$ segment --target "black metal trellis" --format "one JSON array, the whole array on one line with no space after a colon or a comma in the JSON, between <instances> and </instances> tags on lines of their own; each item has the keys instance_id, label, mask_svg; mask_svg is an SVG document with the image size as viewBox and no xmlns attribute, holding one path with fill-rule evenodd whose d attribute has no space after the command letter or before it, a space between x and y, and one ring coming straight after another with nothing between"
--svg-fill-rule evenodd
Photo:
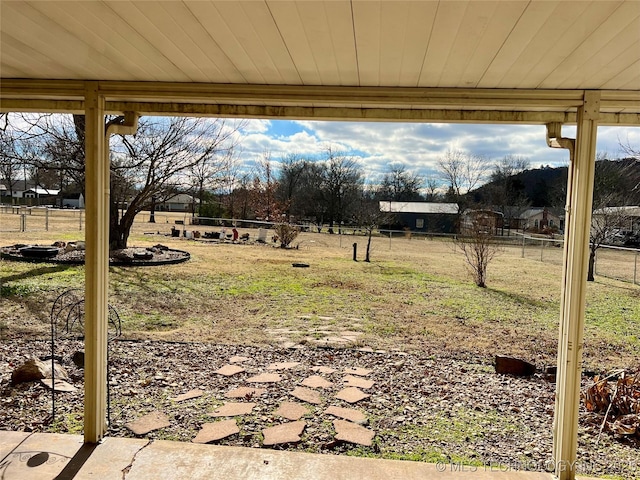
<instances>
[{"instance_id":1,"label":"black metal trellis","mask_svg":"<svg viewBox=\"0 0 640 480\"><path fill-rule=\"evenodd\" d=\"M84 328L84 291L79 289L70 289L59 295L53 303L50 316L51 324L51 363L52 417L51 422L55 422L55 361L56 341L61 339L76 340L84 340L85 333ZM107 419L110 424L110 396L109 373L109 348L110 340L121 335L121 321L117 310L112 306L108 304L108 328L107 363Z\"/></svg>"}]
</instances>

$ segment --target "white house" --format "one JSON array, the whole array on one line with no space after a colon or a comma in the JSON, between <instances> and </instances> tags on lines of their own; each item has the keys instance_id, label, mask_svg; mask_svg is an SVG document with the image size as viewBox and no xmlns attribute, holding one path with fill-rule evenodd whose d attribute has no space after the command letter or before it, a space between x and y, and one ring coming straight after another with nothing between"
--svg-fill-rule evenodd
<instances>
[{"instance_id":1,"label":"white house","mask_svg":"<svg viewBox=\"0 0 640 480\"><path fill-rule=\"evenodd\" d=\"M163 202L156 205L156 210L159 211L182 212L191 212L193 208L199 204L199 199L187 194L181 193L182 194L177 194L169 198Z\"/></svg>"}]
</instances>

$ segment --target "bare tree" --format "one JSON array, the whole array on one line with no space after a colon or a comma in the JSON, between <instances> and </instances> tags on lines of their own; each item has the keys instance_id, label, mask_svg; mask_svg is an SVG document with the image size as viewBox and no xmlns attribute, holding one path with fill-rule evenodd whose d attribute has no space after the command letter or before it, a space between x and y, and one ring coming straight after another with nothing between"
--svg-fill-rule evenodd
<instances>
[{"instance_id":1,"label":"bare tree","mask_svg":"<svg viewBox=\"0 0 640 480\"><path fill-rule=\"evenodd\" d=\"M490 203L496 206L503 213L505 222L511 228L513 218L530 204L524 192L526 187L523 182L515 176L528 169L530 164L529 160L523 157L511 155L507 155L494 164L493 170L490 175L491 187L489 192L490 198Z\"/></svg>"},{"instance_id":2,"label":"bare tree","mask_svg":"<svg viewBox=\"0 0 640 480\"><path fill-rule=\"evenodd\" d=\"M434 176L428 176L425 181L425 185L426 193L425 197L428 202L433 202L437 200L440 196L438 193L439 184L437 180Z\"/></svg>"},{"instance_id":3,"label":"bare tree","mask_svg":"<svg viewBox=\"0 0 640 480\"><path fill-rule=\"evenodd\" d=\"M628 138L625 140L619 140L619 144L622 151L630 158L632 158L639 162L640 162L640 147L631 143L631 142Z\"/></svg>"},{"instance_id":4,"label":"bare tree","mask_svg":"<svg viewBox=\"0 0 640 480\"><path fill-rule=\"evenodd\" d=\"M234 148L237 124L228 125L222 120L159 117L141 120L136 136L113 136L110 141L111 193L110 224L110 249L125 248L135 216L144 209L149 207L154 198L160 203L180 191L187 190L191 182L190 175L196 166L224 156ZM38 152L31 161L35 167L59 172L61 190L72 184L81 191L84 191L85 152L84 145L85 119L80 115L24 115L21 120L24 127L21 134ZM118 118L108 118L107 123L118 121Z\"/></svg>"},{"instance_id":5,"label":"bare tree","mask_svg":"<svg viewBox=\"0 0 640 480\"><path fill-rule=\"evenodd\" d=\"M8 132L4 130L0 130L0 181L2 181L12 202L14 201L14 190L17 184L23 162L21 156L18 152L17 139Z\"/></svg>"},{"instance_id":6,"label":"bare tree","mask_svg":"<svg viewBox=\"0 0 640 480\"><path fill-rule=\"evenodd\" d=\"M188 190L193 170L203 164L213 165L217 159L225 158L235 145L234 138L235 128L229 128L222 120L196 119L181 117L148 120L140 123L137 134L133 137L117 136L112 147L112 172L131 188L132 195L127 202L127 209L119 219L115 214L111 216L110 243L112 249L125 248L127 244L129 233L136 215L141 211L149 207L153 198L160 202L165 201L178 192Z\"/></svg>"},{"instance_id":7,"label":"bare tree","mask_svg":"<svg viewBox=\"0 0 640 480\"><path fill-rule=\"evenodd\" d=\"M332 147L328 147L326 151L326 168L324 172L324 186L323 190L327 208L327 214L331 233L336 222L340 229L342 222L347 219L353 211L353 207L362 189L362 184L363 180L361 166L352 158L348 157L341 153L335 151Z\"/></svg>"},{"instance_id":8,"label":"bare tree","mask_svg":"<svg viewBox=\"0 0 640 480\"><path fill-rule=\"evenodd\" d=\"M499 246L493 241L494 220L488 212L482 210L478 210L467 215L465 223L461 226L461 233L455 238L455 246L463 253L467 265L474 279L476 285L482 288L486 288L487 268L490 262L500 250Z\"/></svg>"},{"instance_id":9,"label":"bare tree","mask_svg":"<svg viewBox=\"0 0 640 480\"><path fill-rule=\"evenodd\" d=\"M595 267L595 261L597 252L602 246L613 242L616 234L629 224L630 218L626 210L623 206L602 206L593 211L590 234L589 257L587 281L594 281ZM614 205L619 198L617 194L611 194L608 201L603 196L601 205L607 204Z\"/></svg>"},{"instance_id":10,"label":"bare tree","mask_svg":"<svg viewBox=\"0 0 640 480\"><path fill-rule=\"evenodd\" d=\"M387 212L381 212L379 202L376 198L375 193L371 190L364 189L358 200L354 216L357 225L364 230L367 238L367 243L365 253L365 262L371 262L372 239L373 233L378 229L380 225L391 222L394 214Z\"/></svg>"},{"instance_id":11,"label":"bare tree","mask_svg":"<svg viewBox=\"0 0 640 480\"><path fill-rule=\"evenodd\" d=\"M270 152L264 152L262 156L256 163L256 169L251 189L251 200L256 217L262 220L269 221L279 221L284 211L286 211L286 206L277 200L278 182L276 178Z\"/></svg>"},{"instance_id":12,"label":"bare tree","mask_svg":"<svg viewBox=\"0 0 640 480\"><path fill-rule=\"evenodd\" d=\"M408 171L404 165L398 166L391 166L389 170L384 176L378 192L378 195L381 200L406 201L415 201L423 199L420 191L425 181L417 173Z\"/></svg>"},{"instance_id":13,"label":"bare tree","mask_svg":"<svg viewBox=\"0 0 640 480\"><path fill-rule=\"evenodd\" d=\"M447 183L450 193L454 198L457 201L466 193L478 187L485 179L490 168L484 156L472 154L457 150L448 150L443 157L437 161L438 170L443 180Z\"/></svg>"}]
</instances>

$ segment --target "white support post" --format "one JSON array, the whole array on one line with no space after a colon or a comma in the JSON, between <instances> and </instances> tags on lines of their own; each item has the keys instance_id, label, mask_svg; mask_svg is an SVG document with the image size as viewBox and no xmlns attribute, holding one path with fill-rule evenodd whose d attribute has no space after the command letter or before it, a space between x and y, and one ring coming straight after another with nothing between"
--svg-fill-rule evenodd
<instances>
[{"instance_id":1,"label":"white support post","mask_svg":"<svg viewBox=\"0 0 640 480\"><path fill-rule=\"evenodd\" d=\"M577 133L574 157L570 163L569 170L566 215L566 231L564 255L558 352L556 398L554 425L554 442L553 455L556 477L561 480L575 480L577 453L578 419L580 396L581 370L588 258L595 162L597 127L598 122L600 93L596 91L585 91L583 105L578 109L577 120Z\"/></svg>"},{"instance_id":2,"label":"white support post","mask_svg":"<svg viewBox=\"0 0 640 480\"><path fill-rule=\"evenodd\" d=\"M86 161L85 171L86 179L86 220L85 285L85 389L84 412L84 443L98 443L106 432L107 353L108 285L109 194L109 166L105 159L105 146L104 97L99 93L97 83L88 82L85 95L86 115L85 149Z\"/></svg>"}]
</instances>

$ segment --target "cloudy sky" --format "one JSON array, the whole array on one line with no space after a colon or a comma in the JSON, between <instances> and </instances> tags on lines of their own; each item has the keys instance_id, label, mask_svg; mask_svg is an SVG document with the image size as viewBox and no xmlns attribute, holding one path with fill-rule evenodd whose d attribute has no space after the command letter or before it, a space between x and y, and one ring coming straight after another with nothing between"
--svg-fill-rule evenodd
<instances>
[{"instance_id":1,"label":"cloudy sky","mask_svg":"<svg viewBox=\"0 0 640 480\"><path fill-rule=\"evenodd\" d=\"M298 154L304 158L321 157L327 146L357 158L363 167L368 181L375 183L391 166L400 164L424 177L436 176L435 163L449 149L482 155L491 163L507 155L516 155L528 158L533 169L544 165L559 166L568 164L568 151L561 149L552 149L546 146L544 126L401 123L317 122L309 121L249 120L243 130L240 159L249 163L263 156L264 152L270 152L272 160L277 161L290 154ZM597 152L606 152L609 158L618 158L624 156L620 147L620 141L640 146L640 128L599 127ZM575 127L565 126L562 131L564 137L575 137Z\"/></svg>"}]
</instances>

